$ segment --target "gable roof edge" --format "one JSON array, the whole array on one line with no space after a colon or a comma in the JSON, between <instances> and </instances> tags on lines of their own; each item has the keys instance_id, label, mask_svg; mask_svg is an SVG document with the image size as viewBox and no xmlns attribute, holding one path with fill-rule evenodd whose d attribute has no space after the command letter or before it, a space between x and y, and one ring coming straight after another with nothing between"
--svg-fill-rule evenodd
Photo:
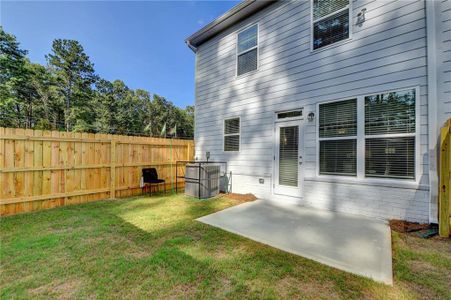
<instances>
[{"instance_id":1,"label":"gable roof edge","mask_svg":"<svg viewBox=\"0 0 451 300\"><path fill-rule=\"evenodd\" d=\"M193 34L185 39L185 43L195 52L200 45L212 38L221 32L232 26L242 20L254 14L273 3L274 3L278 0L247 0L240 3Z\"/></svg>"}]
</instances>

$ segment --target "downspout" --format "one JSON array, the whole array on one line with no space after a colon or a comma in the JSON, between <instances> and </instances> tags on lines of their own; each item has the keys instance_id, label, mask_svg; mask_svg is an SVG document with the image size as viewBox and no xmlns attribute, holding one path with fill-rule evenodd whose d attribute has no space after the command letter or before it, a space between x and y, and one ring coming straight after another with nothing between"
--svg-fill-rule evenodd
<instances>
[{"instance_id":1,"label":"downspout","mask_svg":"<svg viewBox=\"0 0 451 300\"><path fill-rule=\"evenodd\" d=\"M438 116L437 112L438 100L437 67L437 44L436 3L440 3L438 1L430 0L426 0L427 44L427 71L428 93L428 133L429 177L429 223L438 223L438 167L438 135L439 127L437 122Z\"/></svg>"},{"instance_id":2,"label":"downspout","mask_svg":"<svg viewBox=\"0 0 451 300\"><path fill-rule=\"evenodd\" d=\"M198 111L196 103L197 101L197 67L198 59L197 52L198 48L194 47L190 42L189 40L185 40L185 42L190 49L195 53L195 64L194 85L195 83L194 95L195 99L194 100L194 146L194 159L197 160L196 151L196 142L198 137L197 134L197 128L196 124L197 116L197 111Z\"/></svg>"}]
</instances>

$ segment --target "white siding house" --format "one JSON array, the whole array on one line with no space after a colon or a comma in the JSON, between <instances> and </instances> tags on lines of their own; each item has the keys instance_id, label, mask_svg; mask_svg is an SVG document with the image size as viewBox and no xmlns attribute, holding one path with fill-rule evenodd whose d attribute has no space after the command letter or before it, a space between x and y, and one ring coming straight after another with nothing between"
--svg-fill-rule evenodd
<instances>
[{"instance_id":1,"label":"white siding house","mask_svg":"<svg viewBox=\"0 0 451 300\"><path fill-rule=\"evenodd\" d=\"M302 1L245 1L185 40L196 55L195 143L197 159L204 159L208 150L212 160L227 161L231 177L231 191L238 193L252 193L261 198L274 201L286 201L308 206L389 219L393 218L424 222L437 222L436 153L439 128L446 119L451 117L451 1L403 0L399 1L353 0L306 0Z\"/></svg>"}]
</instances>

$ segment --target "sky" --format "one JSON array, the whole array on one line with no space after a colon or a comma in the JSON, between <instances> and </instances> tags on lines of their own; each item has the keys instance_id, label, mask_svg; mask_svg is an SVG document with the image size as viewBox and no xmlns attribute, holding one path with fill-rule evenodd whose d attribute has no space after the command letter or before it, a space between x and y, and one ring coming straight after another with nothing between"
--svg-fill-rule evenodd
<instances>
[{"instance_id":1,"label":"sky","mask_svg":"<svg viewBox=\"0 0 451 300\"><path fill-rule=\"evenodd\" d=\"M121 79L132 89L140 88L160 95L182 107L194 104L194 54L184 43L184 39L238 3L238 1L58 1L8 1L0 0L0 23L5 31L16 36L21 48L29 51L28 56L32 62L46 64L45 55L50 52L52 41L57 38L72 39L79 41L95 66L96 73L107 80Z\"/></svg>"}]
</instances>

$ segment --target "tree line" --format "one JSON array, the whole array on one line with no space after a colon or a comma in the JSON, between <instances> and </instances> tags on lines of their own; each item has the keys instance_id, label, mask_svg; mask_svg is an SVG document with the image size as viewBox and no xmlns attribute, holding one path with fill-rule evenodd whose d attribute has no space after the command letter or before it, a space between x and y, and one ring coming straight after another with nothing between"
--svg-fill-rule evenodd
<instances>
[{"instance_id":1,"label":"tree line","mask_svg":"<svg viewBox=\"0 0 451 300\"><path fill-rule=\"evenodd\" d=\"M194 129L194 107L188 106L184 109L178 107L163 97L141 89L131 89L121 80L108 81L95 73L94 65L78 40L55 39L52 44L51 52L46 57L47 65L32 63L27 56L28 51L21 48L15 36L8 33L0 26L0 127L7 127L116 134L158 136L192 137Z\"/></svg>"}]
</instances>

